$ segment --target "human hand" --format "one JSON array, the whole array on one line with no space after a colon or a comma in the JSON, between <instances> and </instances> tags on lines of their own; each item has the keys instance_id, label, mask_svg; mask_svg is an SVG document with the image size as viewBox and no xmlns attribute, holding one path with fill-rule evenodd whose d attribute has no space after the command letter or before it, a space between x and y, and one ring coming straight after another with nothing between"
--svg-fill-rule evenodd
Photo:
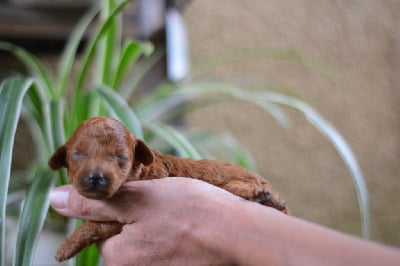
<instances>
[{"instance_id":1,"label":"human hand","mask_svg":"<svg viewBox=\"0 0 400 266\"><path fill-rule=\"evenodd\" d=\"M59 187L52 191L51 198L52 207L62 215L94 221L117 221L125 225L121 233L99 243L98 245L107 265L152 265L156 264L171 265L215 265L232 264L233 257L227 246L232 245L229 238L235 232L226 233L227 225L236 218L231 216L236 204L244 200L224 190L201 181L185 178L165 178L154 180L128 182L122 186L118 193L110 199L101 201L93 200L83 197L70 185Z\"/></svg>"},{"instance_id":2,"label":"human hand","mask_svg":"<svg viewBox=\"0 0 400 266\"><path fill-rule=\"evenodd\" d=\"M244 200L224 190L201 181L185 178L162 178L162 179L126 182L116 195L109 199L101 201L89 199L82 196L70 185L60 187L53 190L50 197L52 207L62 215L94 221L117 221L124 225L121 233L98 243L101 252L108 266L121 265L297 265L397 265L400 258L400 250L364 241L282 213L274 209L252 202Z\"/></svg>"}]
</instances>

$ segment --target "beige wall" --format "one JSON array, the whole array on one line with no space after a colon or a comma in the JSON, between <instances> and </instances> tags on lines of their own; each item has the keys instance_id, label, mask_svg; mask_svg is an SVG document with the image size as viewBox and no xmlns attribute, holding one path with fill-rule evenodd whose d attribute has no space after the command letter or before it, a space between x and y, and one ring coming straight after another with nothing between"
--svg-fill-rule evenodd
<instances>
[{"instance_id":1,"label":"beige wall","mask_svg":"<svg viewBox=\"0 0 400 266\"><path fill-rule=\"evenodd\" d=\"M295 49L308 58L315 59L331 67L338 74L338 79L334 81L319 71L293 62L264 58L247 60L218 67L208 76L216 76L232 82L240 81L251 87L267 84L281 88L305 99L334 124L349 142L358 158L367 181L371 196L373 239L400 246L400 107L399 103L400 97L400 0L335 0L331 1L229 0L194 0L184 12L190 34L191 55L194 67L208 57L217 57L227 51L244 48L264 48ZM293 123L292 129L284 129L270 117L257 109L242 103L232 102L210 107L194 113L189 120L191 125L215 132L229 131L239 138L247 148L253 152L258 164L258 171L269 178L286 198L293 214L353 234L360 234L359 215L356 194L349 175L340 159L328 142L297 113L288 111Z\"/></svg>"}]
</instances>

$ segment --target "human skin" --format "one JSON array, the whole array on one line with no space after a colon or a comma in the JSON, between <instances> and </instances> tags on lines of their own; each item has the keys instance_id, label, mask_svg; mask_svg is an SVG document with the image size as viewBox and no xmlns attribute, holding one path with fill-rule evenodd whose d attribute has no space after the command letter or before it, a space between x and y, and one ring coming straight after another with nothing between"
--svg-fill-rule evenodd
<instances>
[{"instance_id":1,"label":"human skin","mask_svg":"<svg viewBox=\"0 0 400 266\"><path fill-rule=\"evenodd\" d=\"M358 239L294 217L286 215L272 208L242 199L224 190L201 181L187 178L172 178L128 182L122 186L118 193L109 199L100 201L83 197L70 185L59 187L53 190L50 197L52 207L62 215L94 221L117 221L125 225L121 233L97 244L108 266L127 265L399 265L400 251L394 248Z\"/></svg>"}]
</instances>

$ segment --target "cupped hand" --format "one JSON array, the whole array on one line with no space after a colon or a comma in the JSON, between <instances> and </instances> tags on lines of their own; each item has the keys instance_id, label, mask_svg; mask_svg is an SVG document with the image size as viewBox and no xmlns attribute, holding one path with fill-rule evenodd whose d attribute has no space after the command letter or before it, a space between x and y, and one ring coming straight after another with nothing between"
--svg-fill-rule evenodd
<instances>
[{"instance_id":1,"label":"cupped hand","mask_svg":"<svg viewBox=\"0 0 400 266\"><path fill-rule=\"evenodd\" d=\"M65 216L94 221L117 221L125 225L121 233L99 243L98 246L108 266L117 265L216 265L231 264L232 258L225 246L231 244L227 238L226 226L235 218L230 216L237 203L244 200L224 190L204 182L187 178L165 178L157 180L137 181L128 182L121 187L118 193L108 200L94 200L83 197L70 185L60 187L53 190L50 197L52 206L56 211Z\"/></svg>"}]
</instances>

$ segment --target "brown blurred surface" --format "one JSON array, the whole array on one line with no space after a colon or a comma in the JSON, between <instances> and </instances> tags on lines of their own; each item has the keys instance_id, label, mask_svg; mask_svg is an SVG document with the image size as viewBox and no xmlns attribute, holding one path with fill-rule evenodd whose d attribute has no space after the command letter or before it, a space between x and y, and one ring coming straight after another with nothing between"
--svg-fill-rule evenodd
<instances>
[{"instance_id":1,"label":"brown blurred surface","mask_svg":"<svg viewBox=\"0 0 400 266\"><path fill-rule=\"evenodd\" d=\"M299 1L259 0L246 1L232 0L203 0L193 1L184 14L188 25L193 66L201 63L206 58L217 58L223 53L245 48L295 49L307 58L315 59L327 65L337 73L338 79L334 81L319 71L294 62L264 58L245 60L220 66L206 75L234 82L241 81L251 87L263 87L258 84L272 84L304 99L324 115L346 138L355 152L369 187L372 212L372 238L377 241L400 246L400 140L399 136L400 124L400 73L400 1L392 0L383 1L369 0ZM213 106L193 113L188 120L191 125L215 132L231 131L255 156L259 172L270 179L287 200L294 215L308 219L348 233L360 235L360 220L355 189L344 165L328 141L322 136L300 115L291 110L287 111L292 120L292 128L285 129L269 116L252 106L237 102L231 102Z\"/></svg>"}]
</instances>

